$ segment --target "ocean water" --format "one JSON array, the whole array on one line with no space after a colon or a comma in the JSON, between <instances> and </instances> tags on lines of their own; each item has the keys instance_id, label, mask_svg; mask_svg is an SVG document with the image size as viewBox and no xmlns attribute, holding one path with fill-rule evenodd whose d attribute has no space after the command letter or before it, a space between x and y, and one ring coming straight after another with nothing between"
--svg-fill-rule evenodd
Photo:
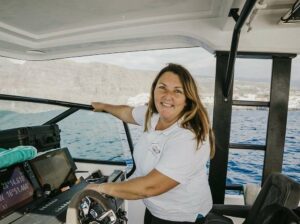
<instances>
[{"instance_id":1,"label":"ocean water","mask_svg":"<svg viewBox=\"0 0 300 224\"><path fill-rule=\"evenodd\" d=\"M68 147L73 157L90 159L114 161L125 161L130 164L131 160L130 152L122 122L107 114L84 111L79 111L58 123L61 130L61 146ZM267 111L259 110L233 110L231 138L231 143L240 143L265 144L266 138L267 116ZM259 184L261 182L264 152L258 151L231 149L229 157L228 177L226 182L234 184L255 183ZM289 111L285 146L284 151L283 172L300 183L300 111ZM38 113L19 113L7 111L0 111L0 130L18 127L39 125L44 123L61 112L63 112L58 110ZM138 140L139 136L142 131L140 127L129 125L134 144Z\"/></svg>"},{"instance_id":2,"label":"ocean water","mask_svg":"<svg viewBox=\"0 0 300 224\"><path fill-rule=\"evenodd\" d=\"M268 112L264 110L258 110L254 111L248 110L238 110L233 111L231 132L231 142L236 143L242 143L264 145L266 140L266 135ZM248 182L261 183L264 154L262 151L246 150L235 150L231 149L229 157L228 182L231 183L244 183ZM300 182L300 111L289 111L288 116L286 134L286 138L284 150L283 167L282 171L283 173Z\"/></svg>"}]
</instances>

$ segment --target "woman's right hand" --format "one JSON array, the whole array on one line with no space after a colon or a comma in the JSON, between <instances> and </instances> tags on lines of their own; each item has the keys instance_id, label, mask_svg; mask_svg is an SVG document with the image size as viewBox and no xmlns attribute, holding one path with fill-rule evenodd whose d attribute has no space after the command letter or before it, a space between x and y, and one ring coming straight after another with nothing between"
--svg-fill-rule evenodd
<instances>
[{"instance_id":1,"label":"woman's right hand","mask_svg":"<svg viewBox=\"0 0 300 224\"><path fill-rule=\"evenodd\" d=\"M132 116L132 107L125 105L114 105L106 103L96 102L92 102L91 105L94 109L92 110L95 112L105 112L109 113L127 123L136 124L137 124Z\"/></svg>"},{"instance_id":2,"label":"woman's right hand","mask_svg":"<svg viewBox=\"0 0 300 224\"><path fill-rule=\"evenodd\" d=\"M91 105L94 109L92 110L95 112L103 112L104 110L105 104L100 102L92 102Z\"/></svg>"}]
</instances>

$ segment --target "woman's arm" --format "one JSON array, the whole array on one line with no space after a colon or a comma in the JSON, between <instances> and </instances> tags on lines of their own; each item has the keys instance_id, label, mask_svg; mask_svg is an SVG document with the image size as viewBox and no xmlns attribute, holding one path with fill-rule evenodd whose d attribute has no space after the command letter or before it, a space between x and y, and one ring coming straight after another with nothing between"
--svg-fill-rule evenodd
<instances>
[{"instance_id":1,"label":"woman's arm","mask_svg":"<svg viewBox=\"0 0 300 224\"><path fill-rule=\"evenodd\" d=\"M86 187L91 189L116 197L129 200L141 199L159 195L168 191L175 187L179 184L178 182L161 173L154 168L148 175L141 177L134 178L130 180L122 182L113 183L95 184L91 184Z\"/></svg>"},{"instance_id":2,"label":"woman's arm","mask_svg":"<svg viewBox=\"0 0 300 224\"><path fill-rule=\"evenodd\" d=\"M107 112L118 118L127 123L136 124L137 124L132 115L132 112L133 108L129 106L125 105L115 105L107 104L99 102L92 102L91 104L94 109L95 112Z\"/></svg>"}]
</instances>

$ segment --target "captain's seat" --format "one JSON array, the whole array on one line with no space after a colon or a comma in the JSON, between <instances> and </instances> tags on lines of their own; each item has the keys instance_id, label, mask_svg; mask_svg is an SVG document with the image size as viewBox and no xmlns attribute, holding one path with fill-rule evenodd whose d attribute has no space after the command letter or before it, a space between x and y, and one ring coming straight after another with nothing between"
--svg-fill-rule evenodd
<instances>
[{"instance_id":1,"label":"captain's seat","mask_svg":"<svg viewBox=\"0 0 300 224\"><path fill-rule=\"evenodd\" d=\"M242 218L245 218L243 224L262 224L269 223L267 219L269 219L275 212L279 211L280 208L284 208L288 210L296 209L298 207L300 199L300 184L288 177L282 174L278 173L272 173L267 179L252 206L246 205L245 206L239 205L221 205L215 204L211 212L207 216L205 224L233 224L233 222L230 218L224 217L224 215ZM282 224L279 221L278 224Z\"/></svg>"}]
</instances>

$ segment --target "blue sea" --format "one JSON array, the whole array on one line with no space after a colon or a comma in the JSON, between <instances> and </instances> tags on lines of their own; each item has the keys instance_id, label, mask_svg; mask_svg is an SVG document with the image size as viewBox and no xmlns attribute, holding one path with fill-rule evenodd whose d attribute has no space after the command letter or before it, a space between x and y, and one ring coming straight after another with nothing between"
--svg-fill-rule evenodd
<instances>
[{"instance_id":1,"label":"blue sea","mask_svg":"<svg viewBox=\"0 0 300 224\"><path fill-rule=\"evenodd\" d=\"M131 161L130 152L122 122L107 114L101 113L95 113L87 111L78 111L60 122L58 124L61 130L61 146L68 147L73 157L78 158L82 158L113 161L126 161L129 165ZM231 143L240 143L265 144L268 112L263 110L234 110L232 118L231 139ZM261 183L264 152L259 151L242 150L230 149L228 175L227 182L232 184ZM289 111L284 153L283 172L300 183L300 111ZM18 127L40 125L62 112L59 110L36 113L20 113L8 111L0 111L0 130ZM135 144L142 130L138 126L130 125L131 135Z\"/></svg>"}]
</instances>

